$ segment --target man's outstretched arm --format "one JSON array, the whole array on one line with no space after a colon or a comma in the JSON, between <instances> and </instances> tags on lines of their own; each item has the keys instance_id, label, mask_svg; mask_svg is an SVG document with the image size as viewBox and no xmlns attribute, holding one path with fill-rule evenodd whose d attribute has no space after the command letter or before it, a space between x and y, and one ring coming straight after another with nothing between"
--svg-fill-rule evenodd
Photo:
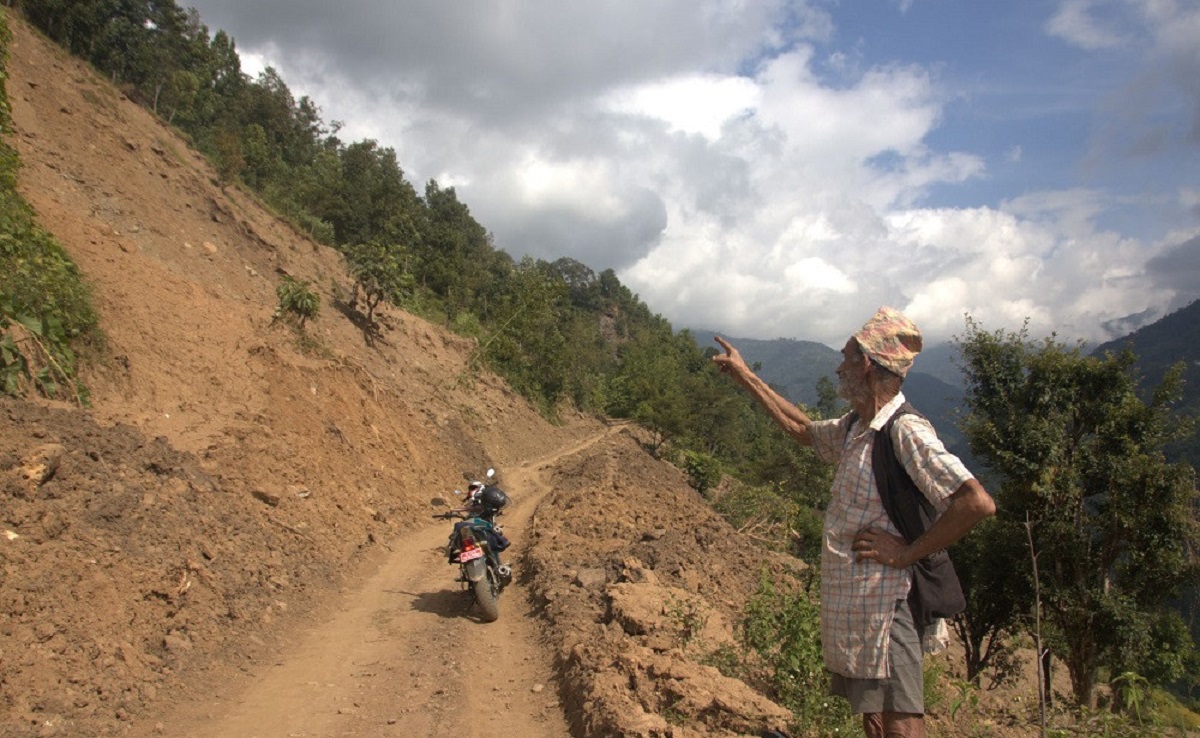
<instances>
[{"instance_id":1,"label":"man's outstretched arm","mask_svg":"<svg viewBox=\"0 0 1200 738\"><path fill-rule=\"evenodd\" d=\"M751 370L737 350L720 336L713 339L725 350L725 354L717 354L712 358L722 373L728 374L740 385L746 388L783 430L802 444L811 446L811 439L808 434L807 429L812 420L797 406L777 393Z\"/></svg>"}]
</instances>

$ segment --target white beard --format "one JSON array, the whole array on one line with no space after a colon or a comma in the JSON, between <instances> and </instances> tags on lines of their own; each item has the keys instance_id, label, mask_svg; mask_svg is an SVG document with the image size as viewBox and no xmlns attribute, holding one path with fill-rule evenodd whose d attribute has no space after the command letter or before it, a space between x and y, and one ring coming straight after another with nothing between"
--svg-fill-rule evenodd
<instances>
[{"instance_id":1,"label":"white beard","mask_svg":"<svg viewBox=\"0 0 1200 738\"><path fill-rule=\"evenodd\" d=\"M839 376L837 392L838 396L852 404L857 400L863 398L867 392L867 387L866 382L860 380L848 379Z\"/></svg>"}]
</instances>

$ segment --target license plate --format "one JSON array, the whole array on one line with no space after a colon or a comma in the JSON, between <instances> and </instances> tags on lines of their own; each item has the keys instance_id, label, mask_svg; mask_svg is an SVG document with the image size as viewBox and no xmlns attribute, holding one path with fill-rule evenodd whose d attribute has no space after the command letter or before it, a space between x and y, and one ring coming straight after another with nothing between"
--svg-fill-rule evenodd
<instances>
[{"instance_id":1,"label":"license plate","mask_svg":"<svg viewBox=\"0 0 1200 738\"><path fill-rule=\"evenodd\" d=\"M476 559L480 558L485 554L481 548L475 548L473 549L466 550L460 553L460 563L464 563Z\"/></svg>"}]
</instances>

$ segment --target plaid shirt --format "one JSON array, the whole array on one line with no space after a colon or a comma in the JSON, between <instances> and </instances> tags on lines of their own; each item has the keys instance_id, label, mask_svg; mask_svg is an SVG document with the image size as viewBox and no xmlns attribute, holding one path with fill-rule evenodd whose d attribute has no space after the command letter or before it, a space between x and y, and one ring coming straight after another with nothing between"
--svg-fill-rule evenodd
<instances>
[{"instance_id":1,"label":"plaid shirt","mask_svg":"<svg viewBox=\"0 0 1200 738\"><path fill-rule=\"evenodd\" d=\"M812 422L807 428L814 449L820 459L837 464L832 487L832 497L825 516L821 571L821 631L825 664L831 671L851 678L886 678L889 672L888 649L890 631L896 601L907 597L911 580L910 570L888 567L874 561L856 562L852 545L857 532L872 526L900 535L884 508L875 483L871 460L874 437L904 400L900 393L880 410L868 426L850 414L838 419ZM949 497L965 482L973 477L959 459L945 449L928 420L908 413L893 425L893 440L897 455L910 477L941 514L949 505Z\"/></svg>"}]
</instances>

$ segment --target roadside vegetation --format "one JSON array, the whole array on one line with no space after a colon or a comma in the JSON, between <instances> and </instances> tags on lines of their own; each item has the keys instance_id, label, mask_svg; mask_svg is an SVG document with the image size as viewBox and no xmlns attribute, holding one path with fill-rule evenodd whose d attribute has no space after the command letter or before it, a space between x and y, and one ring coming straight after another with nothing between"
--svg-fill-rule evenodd
<instances>
[{"instance_id":1,"label":"roadside vegetation","mask_svg":"<svg viewBox=\"0 0 1200 738\"><path fill-rule=\"evenodd\" d=\"M195 11L168 1L21 0L21 12L47 36L91 63L126 93L175 127L214 162L222 186L246 188L345 259L344 283L330 290L329 304L353 317L369 345L382 329L379 312L392 305L418 314L477 341L471 367L495 371L552 419L566 407L632 420L650 430L649 451L682 467L695 487L738 529L768 547L818 564L831 470L785 436L747 396L714 371L707 338L675 330L607 270L598 273L576 260L514 259L496 245L453 189L430 179L419 189L406 180L395 151L370 140L346 142L306 96L297 100L273 68L252 79L242 72L234 40L222 31L210 33ZM1129 735L1195 727L1200 668L1193 634L1175 606L1186 586L1200 578L1200 510L1193 467L1166 459L1162 450L1192 432L1176 408L1178 371L1142 400L1131 353L1094 358L1050 338L1038 342L1023 334L990 333L969 321L960 340L968 391L964 429L1001 512L952 551L971 596L969 610L952 624L967 649L965 680L935 693L943 707L987 736L986 724L971 717L979 692L1005 684L1017 668L1015 646L1042 643L1045 662L1060 661L1070 673L1070 685L1045 684L1046 735ZM40 229L14 188L18 163L12 149L0 142L0 384L9 395L30 391L87 401L77 377L78 349L101 340L84 282L59 245ZM814 587L766 581L744 615L743 647L759 667L749 677L818 734L854 734L843 708L822 691ZM300 332L320 314L322 296L313 285L286 278L279 286L277 314ZM824 381L812 415L832 418L842 411L831 383ZM0 103L0 126L8 130L7 106ZM728 653L713 660L732 669Z\"/></svg>"},{"instance_id":2,"label":"roadside vegetation","mask_svg":"<svg viewBox=\"0 0 1200 738\"><path fill-rule=\"evenodd\" d=\"M48 397L87 404L88 391L78 378L79 352L100 342L101 337L87 287L80 273L57 241L38 226L32 209L16 190L19 161L16 151L8 142L11 126L5 71L10 37L6 16L0 12L0 394L20 396L32 391Z\"/></svg>"}]
</instances>

